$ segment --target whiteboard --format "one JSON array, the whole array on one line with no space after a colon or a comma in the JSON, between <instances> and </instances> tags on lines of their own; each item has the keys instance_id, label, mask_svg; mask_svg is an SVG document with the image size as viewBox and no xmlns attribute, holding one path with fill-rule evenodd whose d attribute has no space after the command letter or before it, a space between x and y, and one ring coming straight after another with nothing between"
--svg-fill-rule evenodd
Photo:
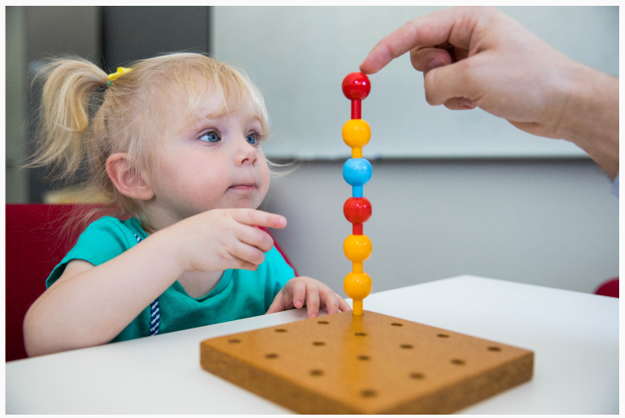
<instances>
[{"instance_id":1,"label":"whiteboard","mask_svg":"<svg viewBox=\"0 0 625 418\"><path fill-rule=\"evenodd\" d=\"M411 19L444 9L440 7L215 7L212 19L213 53L215 57L247 72L263 92L272 124L272 139L265 144L265 153L269 158L338 159L348 158L351 150L342 141L341 128L350 117L350 104L341 91L342 80L348 73L357 71L360 63L379 40ZM363 151L364 158L553 158L586 157L585 152L569 142L537 137L516 129L506 121L480 110L453 111L441 106L431 106L426 103L422 74L414 70L410 63L409 54L405 54L371 77L372 91L362 104L362 118L371 125L372 139ZM618 7L500 7L503 11L555 48L576 61L616 76L619 70L618 29Z\"/></svg>"}]
</instances>

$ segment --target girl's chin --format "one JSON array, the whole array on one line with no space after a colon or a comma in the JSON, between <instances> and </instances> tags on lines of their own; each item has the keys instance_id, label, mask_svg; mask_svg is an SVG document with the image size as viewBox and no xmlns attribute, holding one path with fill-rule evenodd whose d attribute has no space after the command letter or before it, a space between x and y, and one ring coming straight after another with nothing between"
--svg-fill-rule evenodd
<instances>
[{"instance_id":1,"label":"girl's chin","mask_svg":"<svg viewBox=\"0 0 625 418\"><path fill-rule=\"evenodd\" d=\"M220 206L220 208L226 209L230 208L235 209L257 209L262 201L259 201L258 198L243 198L239 199L233 199L227 202Z\"/></svg>"}]
</instances>

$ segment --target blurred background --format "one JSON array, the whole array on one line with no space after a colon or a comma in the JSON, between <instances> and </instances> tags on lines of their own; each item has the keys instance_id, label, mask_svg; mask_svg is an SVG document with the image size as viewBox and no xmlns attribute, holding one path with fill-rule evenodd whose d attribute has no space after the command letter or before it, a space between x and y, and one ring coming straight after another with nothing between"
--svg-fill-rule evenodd
<instances>
[{"instance_id":1,"label":"blurred background","mask_svg":"<svg viewBox=\"0 0 625 418\"><path fill-rule=\"evenodd\" d=\"M174 51L204 52L246 71L264 93L273 128L273 139L266 144L266 155L275 162L290 163L291 173L275 177L262 209L286 215L288 227L273 234L301 274L321 280L343 295L342 280L352 267L343 254L342 242L352 229L341 211L352 190L342 179L342 165L351 152L341 139L341 126L349 119L350 105L339 88L344 76L353 72L379 39L413 18L442 9L437 7L21 7L6 7L6 203L60 203L83 202L87 194L76 186L47 181L45 169L20 169L34 148L34 119L39 98L38 87L30 85L44 58L72 53L96 62L109 72L132 61ZM372 93L363 103L363 117L372 127L372 138L363 155L373 164L373 176L363 192L373 205L373 216L363 227L373 244L373 254L363 265L372 278L374 292L465 274L469 274L591 293L602 282L619 274L618 200L610 194L610 181L582 151L567 142L533 137L478 109L462 112L426 105L422 75L413 70L406 54L372 77ZM618 77L618 7L506 7L500 9L572 59Z\"/></svg>"}]
</instances>

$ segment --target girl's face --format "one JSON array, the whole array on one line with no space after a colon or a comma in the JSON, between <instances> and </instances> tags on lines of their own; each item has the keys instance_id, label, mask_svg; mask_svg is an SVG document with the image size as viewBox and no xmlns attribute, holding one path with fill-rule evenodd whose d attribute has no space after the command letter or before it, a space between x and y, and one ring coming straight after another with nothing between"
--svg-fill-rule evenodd
<instances>
[{"instance_id":1,"label":"girl's face","mask_svg":"<svg viewBox=\"0 0 625 418\"><path fill-rule=\"evenodd\" d=\"M171 224L207 210L221 208L258 208L267 193L270 181L268 165L260 145L263 133L258 115L244 102L236 111L217 117L213 117L223 105L219 96L208 94L200 113L206 117L189 120L183 103L171 103L168 110L166 126L162 142L157 154L156 171L152 177L152 188L154 192L153 206L157 208L161 222Z\"/></svg>"}]
</instances>

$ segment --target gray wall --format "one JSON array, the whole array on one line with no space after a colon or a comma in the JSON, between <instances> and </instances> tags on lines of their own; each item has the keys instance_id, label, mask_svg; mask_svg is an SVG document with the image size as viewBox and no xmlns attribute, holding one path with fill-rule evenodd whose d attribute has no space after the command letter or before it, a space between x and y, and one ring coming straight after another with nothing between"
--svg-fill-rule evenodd
<instances>
[{"instance_id":1,"label":"gray wall","mask_svg":"<svg viewBox=\"0 0 625 418\"><path fill-rule=\"evenodd\" d=\"M28 184L27 171L18 169L24 162L26 153L27 97L26 92L27 68L26 47L27 15L25 7L6 7L6 109L6 125L5 129L6 149L5 171L6 175L6 202L18 202L22 203L28 201Z\"/></svg>"},{"instance_id":2,"label":"gray wall","mask_svg":"<svg viewBox=\"0 0 625 418\"><path fill-rule=\"evenodd\" d=\"M593 162L578 160L482 160L414 161L373 161L373 177L365 187L365 196L372 202L373 216L364 226L364 232L372 241L373 253L363 266L372 278L374 292L465 274L471 274L512 281L591 293L601 282L618 274L619 263L618 200L610 194L611 183ZM351 232L351 225L343 216L342 205L352 192L342 177L342 162L317 162L305 162L291 174L273 180L268 196L261 208L285 215L289 221L286 229L272 231L300 273L323 281L343 295L342 282L352 265L343 255L342 243Z\"/></svg>"}]
</instances>

